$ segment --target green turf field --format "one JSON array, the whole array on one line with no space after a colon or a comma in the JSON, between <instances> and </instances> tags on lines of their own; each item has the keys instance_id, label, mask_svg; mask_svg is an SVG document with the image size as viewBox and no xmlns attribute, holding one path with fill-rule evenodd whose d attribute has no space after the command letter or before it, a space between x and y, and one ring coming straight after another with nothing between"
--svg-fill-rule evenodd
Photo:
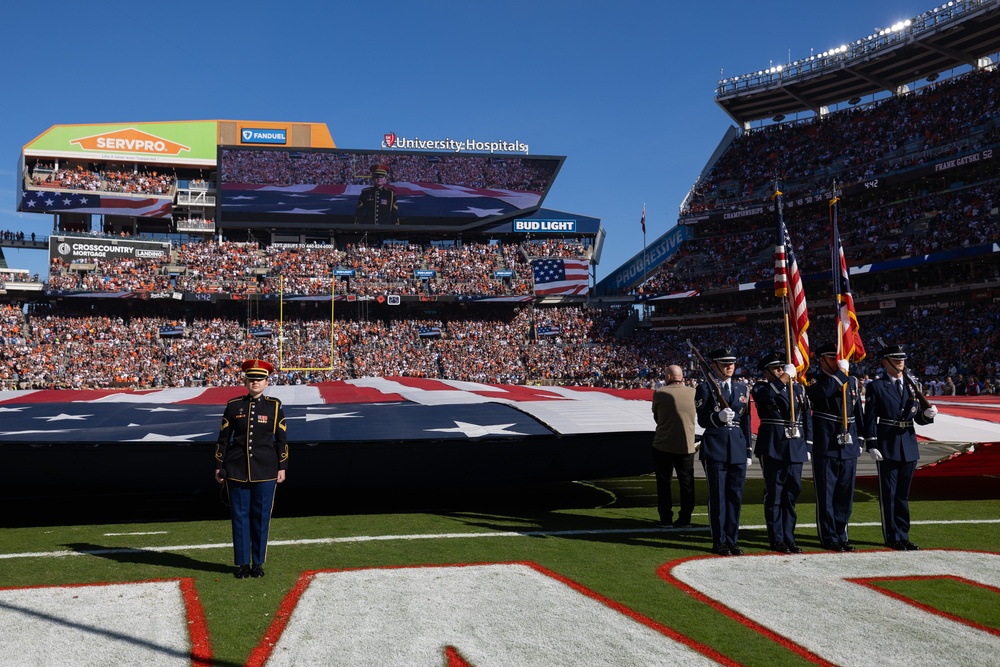
<instances>
[{"instance_id":1,"label":"green turf field","mask_svg":"<svg viewBox=\"0 0 1000 667\"><path fill-rule=\"evenodd\" d=\"M711 544L705 513L705 481L697 479L698 504L690 531L656 530L655 481L649 476L536 487L387 494L277 494L265 579L234 580L227 509L212 494L117 498L63 499L66 522L60 522L61 509L22 505L17 527L0 529L0 589L110 582L127 582L192 577L203 608L214 665L243 665L270 627L281 604L303 571L445 564L531 562L744 665L800 665L812 662L662 579L657 568L674 560L706 555ZM1000 499L914 499L911 540L927 548L1000 552ZM876 582L877 586L992 632L1000 655L1000 590L937 578ZM750 554L768 552L762 509L762 481L747 480L740 541ZM850 539L861 551L882 549L878 504L866 491L857 491ZM819 552L815 535L811 483L806 482L799 506L799 543L807 552ZM930 663L947 663L947 655L927 656ZM850 560L852 553L824 556ZM0 665L17 664L6 660L0 650Z\"/></svg>"}]
</instances>

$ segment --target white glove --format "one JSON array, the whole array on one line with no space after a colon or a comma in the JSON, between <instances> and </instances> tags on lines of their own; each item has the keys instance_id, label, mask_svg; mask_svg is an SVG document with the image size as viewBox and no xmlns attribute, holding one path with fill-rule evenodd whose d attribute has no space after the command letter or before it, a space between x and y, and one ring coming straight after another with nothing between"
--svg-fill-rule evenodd
<instances>
[{"instance_id":1,"label":"white glove","mask_svg":"<svg viewBox=\"0 0 1000 667\"><path fill-rule=\"evenodd\" d=\"M796 377L796 367L791 364L786 364L783 369L784 373L790 377Z\"/></svg>"},{"instance_id":2,"label":"white glove","mask_svg":"<svg viewBox=\"0 0 1000 667\"><path fill-rule=\"evenodd\" d=\"M869 453L873 461L878 462L884 460L882 453L877 449L869 449Z\"/></svg>"},{"instance_id":3,"label":"white glove","mask_svg":"<svg viewBox=\"0 0 1000 667\"><path fill-rule=\"evenodd\" d=\"M837 366L840 371L846 374L849 372L849 362L845 359L841 359L837 361Z\"/></svg>"},{"instance_id":4,"label":"white glove","mask_svg":"<svg viewBox=\"0 0 1000 667\"><path fill-rule=\"evenodd\" d=\"M746 461L746 464L748 467L752 466L752 458L750 458L748 457Z\"/></svg>"},{"instance_id":5,"label":"white glove","mask_svg":"<svg viewBox=\"0 0 1000 667\"><path fill-rule=\"evenodd\" d=\"M924 416L929 419L933 419L938 413L938 409L932 405L923 411Z\"/></svg>"},{"instance_id":6,"label":"white glove","mask_svg":"<svg viewBox=\"0 0 1000 667\"><path fill-rule=\"evenodd\" d=\"M735 416L735 412L730 408L724 408L719 413L722 420L727 424L732 422Z\"/></svg>"},{"instance_id":7,"label":"white glove","mask_svg":"<svg viewBox=\"0 0 1000 667\"><path fill-rule=\"evenodd\" d=\"M811 461L811 452L807 452L807 461Z\"/></svg>"}]
</instances>

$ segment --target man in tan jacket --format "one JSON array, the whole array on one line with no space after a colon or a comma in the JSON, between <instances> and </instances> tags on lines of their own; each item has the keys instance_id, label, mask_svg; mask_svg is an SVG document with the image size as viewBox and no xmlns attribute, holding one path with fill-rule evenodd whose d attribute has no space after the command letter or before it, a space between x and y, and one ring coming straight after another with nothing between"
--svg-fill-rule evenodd
<instances>
[{"instance_id":1,"label":"man in tan jacket","mask_svg":"<svg viewBox=\"0 0 1000 667\"><path fill-rule=\"evenodd\" d=\"M652 405L656 429L653 441L653 458L657 487L659 522L662 527L684 528L689 527L695 503L694 476L695 430L696 417L695 402L695 389L684 384L683 370L678 364L667 367L667 384L654 391ZM672 478L675 470L680 490L680 508L677 519L673 520Z\"/></svg>"}]
</instances>

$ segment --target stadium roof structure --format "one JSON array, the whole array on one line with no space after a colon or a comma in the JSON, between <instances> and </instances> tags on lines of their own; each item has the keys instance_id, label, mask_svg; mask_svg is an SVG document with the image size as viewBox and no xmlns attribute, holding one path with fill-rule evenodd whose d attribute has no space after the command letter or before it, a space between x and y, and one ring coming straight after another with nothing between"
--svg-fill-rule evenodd
<instances>
[{"instance_id":1,"label":"stadium roof structure","mask_svg":"<svg viewBox=\"0 0 1000 667\"><path fill-rule=\"evenodd\" d=\"M805 112L821 113L824 107L846 101L858 101L865 96L886 92L895 93L905 90L904 86L924 79L933 82L941 72L960 67L981 67L988 64L987 56L1000 52L1000 0L954 0L852 43L784 65L773 66L768 69L721 80L716 91L716 103L735 121L745 128L753 121Z\"/></svg>"}]
</instances>

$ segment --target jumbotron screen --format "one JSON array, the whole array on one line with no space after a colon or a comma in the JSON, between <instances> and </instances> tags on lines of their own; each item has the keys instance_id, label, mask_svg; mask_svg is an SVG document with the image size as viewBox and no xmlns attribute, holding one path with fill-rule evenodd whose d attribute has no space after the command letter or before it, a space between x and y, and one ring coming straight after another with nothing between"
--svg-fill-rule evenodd
<instances>
[{"instance_id":1,"label":"jumbotron screen","mask_svg":"<svg viewBox=\"0 0 1000 667\"><path fill-rule=\"evenodd\" d=\"M405 227L462 229L532 212L541 205L565 158L558 156L525 156L506 154L411 153L382 151L231 147L220 147L218 156L220 191L220 219L225 223L280 222L317 223L333 227L377 228L394 225Z\"/></svg>"}]
</instances>

